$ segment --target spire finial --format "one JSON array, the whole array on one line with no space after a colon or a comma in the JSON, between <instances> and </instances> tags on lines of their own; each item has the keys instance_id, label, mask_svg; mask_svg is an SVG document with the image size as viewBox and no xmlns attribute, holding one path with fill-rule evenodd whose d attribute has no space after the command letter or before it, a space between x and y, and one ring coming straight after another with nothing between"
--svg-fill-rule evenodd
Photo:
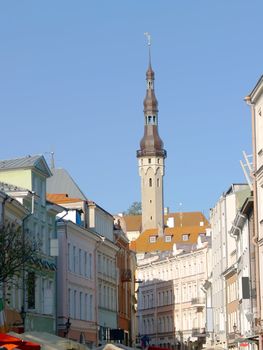
<instances>
[{"instance_id":1,"label":"spire finial","mask_svg":"<svg viewBox=\"0 0 263 350\"><path fill-rule=\"evenodd\" d=\"M55 169L55 163L54 156L54 152L53 151L49 153L51 153L51 169Z\"/></svg>"},{"instance_id":2,"label":"spire finial","mask_svg":"<svg viewBox=\"0 0 263 350\"><path fill-rule=\"evenodd\" d=\"M151 66L151 36L149 32L145 32L144 35L146 36L147 40L148 47L149 51L149 66Z\"/></svg>"}]
</instances>

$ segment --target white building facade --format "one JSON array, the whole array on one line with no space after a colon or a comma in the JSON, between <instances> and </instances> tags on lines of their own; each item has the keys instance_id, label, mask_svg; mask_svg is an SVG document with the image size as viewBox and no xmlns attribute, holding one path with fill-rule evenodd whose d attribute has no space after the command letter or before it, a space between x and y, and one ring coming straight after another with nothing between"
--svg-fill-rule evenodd
<instances>
[{"instance_id":1,"label":"white building facade","mask_svg":"<svg viewBox=\"0 0 263 350\"><path fill-rule=\"evenodd\" d=\"M207 278L207 265L208 241L203 242L200 236L197 244L194 249L192 245L187 245L175 247L173 253L165 253L157 254L147 257L138 256L138 279L143 282L139 284L138 308L138 312L140 336L147 335L150 339L150 343L153 345L176 348L180 344L183 346L196 347L200 346L205 340L206 313L205 310L205 295L203 289L203 285Z\"/></svg>"}]
</instances>

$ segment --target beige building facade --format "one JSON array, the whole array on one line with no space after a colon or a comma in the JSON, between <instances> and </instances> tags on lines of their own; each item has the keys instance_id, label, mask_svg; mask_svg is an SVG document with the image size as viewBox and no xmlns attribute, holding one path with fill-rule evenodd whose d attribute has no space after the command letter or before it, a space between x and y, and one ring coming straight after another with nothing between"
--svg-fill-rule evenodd
<instances>
[{"instance_id":1,"label":"beige building facade","mask_svg":"<svg viewBox=\"0 0 263 350\"><path fill-rule=\"evenodd\" d=\"M193 245L181 244L175 245L173 252L163 252L159 254L149 254L145 255L141 254L138 257L138 278L141 282L139 286L138 321L139 324L140 336L147 335L150 339L150 344L163 347L178 348L179 346L191 348L201 348L206 336L205 328L206 326L205 295L202 288L207 278L207 257L210 241L210 237L199 237L197 244Z\"/></svg>"}]
</instances>

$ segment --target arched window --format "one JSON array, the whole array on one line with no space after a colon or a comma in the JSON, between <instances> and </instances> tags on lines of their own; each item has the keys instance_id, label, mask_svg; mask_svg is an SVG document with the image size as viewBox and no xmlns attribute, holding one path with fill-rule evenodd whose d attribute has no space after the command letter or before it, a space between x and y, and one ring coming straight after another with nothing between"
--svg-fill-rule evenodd
<instances>
[{"instance_id":1,"label":"arched window","mask_svg":"<svg viewBox=\"0 0 263 350\"><path fill-rule=\"evenodd\" d=\"M152 187L152 178L149 178L149 187Z\"/></svg>"},{"instance_id":2,"label":"arched window","mask_svg":"<svg viewBox=\"0 0 263 350\"><path fill-rule=\"evenodd\" d=\"M160 180L161 179L157 178L157 187L160 187Z\"/></svg>"}]
</instances>

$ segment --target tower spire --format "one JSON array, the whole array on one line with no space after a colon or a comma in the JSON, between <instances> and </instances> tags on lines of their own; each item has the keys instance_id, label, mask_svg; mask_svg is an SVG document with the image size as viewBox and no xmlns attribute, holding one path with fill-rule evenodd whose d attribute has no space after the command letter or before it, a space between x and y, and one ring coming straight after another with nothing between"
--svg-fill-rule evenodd
<instances>
[{"instance_id":1,"label":"tower spire","mask_svg":"<svg viewBox=\"0 0 263 350\"><path fill-rule=\"evenodd\" d=\"M137 152L138 163L139 167L139 173L141 177L141 186L142 218L142 231L151 228L158 228L161 233L164 227L163 210L163 187L164 165L164 161L166 157L166 151L158 131L158 102L155 95L154 84L154 72L151 66L151 35L147 32L143 34L146 36L149 50L149 65L146 74L146 95L144 101L144 134L140 144L140 148Z\"/></svg>"}]
</instances>

